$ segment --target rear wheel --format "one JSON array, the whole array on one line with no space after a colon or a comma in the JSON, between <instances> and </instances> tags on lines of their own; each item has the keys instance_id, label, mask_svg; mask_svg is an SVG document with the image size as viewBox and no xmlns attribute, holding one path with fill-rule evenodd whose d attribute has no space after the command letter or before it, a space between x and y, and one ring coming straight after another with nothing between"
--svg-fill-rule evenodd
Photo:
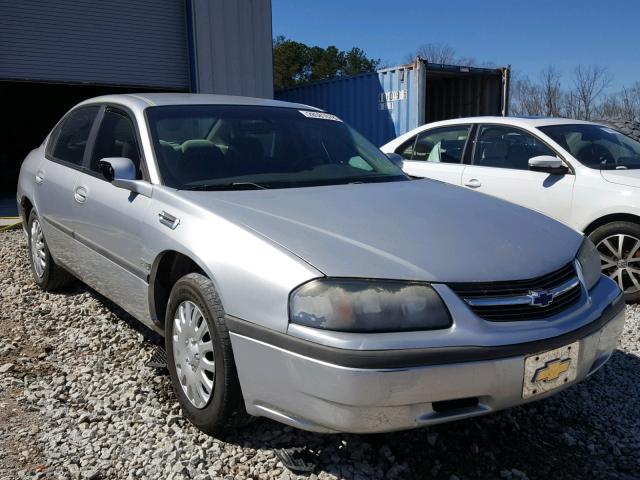
<instances>
[{"instance_id":1,"label":"rear wheel","mask_svg":"<svg viewBox=\"0 0 640 480\"><path fill-rule=\"evenodd\" d=\"M607 224L600 227L593 231L589 236L599 251L602 263L602 272L616 282L625 293L625 301L630 302L640 302L640 225L634 223L621 221Z\"/></svg>"},{"instance_id":2,"label":"rear wheel","mask_svg":"<svg viewBox=\"0 0 640 480\"><path fill-rule=\"evenodd\" d=\"M29 216L27 232L28 232L29 254L32 273L35 281L43 290L52 291L60 290L72 284L75 280L72 275L55 263L49 251L44 235L41 222L35 210L32 210Z\"/></svg>"},{"instance_id":3,"label":"rear wheel","mask_svg":"<svg viewBox=\"0 0 640 480\"><path fill-rule=\"evenodd\" d=\"M221 303L212 282L206 277L197 273L191 273L178 280L171 291L165 322L165 343L169 371L174 391L186 417L199 429L209 434L220 433L226 427L232 427L244 424L248 416L245 411L228 332Z\"/></svg>"}]
</instances>

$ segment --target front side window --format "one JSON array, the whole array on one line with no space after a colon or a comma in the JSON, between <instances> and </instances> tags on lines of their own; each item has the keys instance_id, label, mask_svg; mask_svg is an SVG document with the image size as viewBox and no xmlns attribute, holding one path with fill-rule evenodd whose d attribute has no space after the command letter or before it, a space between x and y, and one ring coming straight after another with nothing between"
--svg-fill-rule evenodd
<instances>
[{"instance_id":1,"label":"front side window","mask_svg":"<svg viewBox=\"0 0 640 480\"><path fill-rule=\"evenodd\" d=\"M99 161L104 158L113 157L123 157L131 159L136 167L138 174L138 178L141 178L140 169L140 152L133 124L129 117L118 111L107 109L105 112L97 134L89 166L90 170L96 172L100 172Z\"/></svg>"},{"instance_id":2,"label":"front side window","mask_svg":"<svg viewBox=\"0 0 640 480\"><path fill-rule=\"evenodd\" d=\"M530 158L543 155L556 156L556 153L534 136L522 130L512 127L501 125L483 125L480 129L476 143L473 161L474 165L508 169L525 170L529 169L528 163Z\"/></svg>"},{"instance_id":3,"label":"front side window","mask_svg":"<svg viewBox=\"0 0 640 480\"><path fill-rule=\"evenodd\" d=\"M92 126L100 107L98 106L91 106L89 107L80 108L69 113L57 131L56 138L52 138L55 144L52 150L52 155L55 159L79 166L82 165L84 155L87 143Z\"/></svg>"},{"instance_id":4,"label":"front side window","mask_svg":"<svg viewBox=\"0 0 640 480\"><path fill-rule=\"evenodd\" d=\"M621 133L604 126L588 124L576 124L574 125L556 125L540 127L538 128L560 145L585 166L596 169L640 169L640 143Z\"/></svg>"},{"instance_id":5,"label":"front side window","mask_svg":"<svg viewBox=\"0 0 640 480\"><path fill-rule=\"evenodd\" d=\"M355 131L335 117L289 108L253 106L211 105L173 106L149 107L146 112L161 176L166 185L179 189L209 190L253 188L283 188L351 183L378 182L408 180L405 174L374 146Z\"/></svg>"},{"instance_id":6,"label":"front side window","mask_svg":"<svg viewBox=\"0 0 640 480\"><path fill-rule=\"evenodd\" d=\"M461 163L470 128L469 124L461 126L447 127L421 132L413 140L405 143L396 151L407 160L421 161L425 161L437 163Z\"/></svg>"}]
</instances>

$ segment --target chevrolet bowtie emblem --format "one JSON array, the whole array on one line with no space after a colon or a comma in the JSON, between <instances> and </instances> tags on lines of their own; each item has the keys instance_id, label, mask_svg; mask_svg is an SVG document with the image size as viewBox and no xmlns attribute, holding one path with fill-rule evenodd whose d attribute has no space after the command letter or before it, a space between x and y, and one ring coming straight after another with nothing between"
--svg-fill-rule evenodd
<instances>
[{"instance_id":1,"label":"chevrolet bowtie emblem","mask_svg":"<svg viewBox=\"0 0 640 480\"><path fill-rule=\"evenodd\" d=\"M537 369L533 377L532 382L541 382L539 381L547 382L555 380L568 370L571 364L571 358L563 359L556 359L546 362L545 366Z\"/></svg>"}]
</instances>

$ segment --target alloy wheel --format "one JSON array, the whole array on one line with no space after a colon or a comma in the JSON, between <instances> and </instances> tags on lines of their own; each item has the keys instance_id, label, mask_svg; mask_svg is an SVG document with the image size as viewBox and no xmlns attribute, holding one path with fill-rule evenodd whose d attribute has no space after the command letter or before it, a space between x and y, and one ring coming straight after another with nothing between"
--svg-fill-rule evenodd
<instances>
[{"instance_id":1,"label":"alloy wheel","mask_svg":"<svg viewBox=\"0 0 640 480\"><path fill-rule=\"evenodd\" d=\"M32 261L35 272L39 279L43 276L46 266L46 256L43 232L39 221L36 217L32 222L31 229L30 241Z\"/></svg>"},{"instance_id":2,"label":"alloy wheel","mask_svg":"<svg viewBox=\"0 0 640 480\"><path fill-rule=\"evenodd\" d=\"M206 320L198 306L190 300L180 303L174 315L173 334L172 341L174 361L177 377L184 393L193 406L199 409L204 408L209 402L213 394L215 375L215 361L213 340Z\"/></svg>"},{"instance_id":3,"label":"alloy wheel","mask_svg":"<svg viewBox=\"0 0 640 480\"><path fill-rule=\"evenodd\" d=\"M596 245L601 257L603 273L618 283L619 286L626 294L640 292L640 239L627 234L617 234L606 237Z\"/></svg>"}]
</instances>

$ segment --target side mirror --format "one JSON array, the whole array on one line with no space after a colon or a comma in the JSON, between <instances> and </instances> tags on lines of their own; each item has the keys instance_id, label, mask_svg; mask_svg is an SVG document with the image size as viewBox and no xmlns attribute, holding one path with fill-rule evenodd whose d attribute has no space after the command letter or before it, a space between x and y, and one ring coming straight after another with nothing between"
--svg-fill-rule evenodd
<instances>
[{"instance_id":1,"label":"side mirror","mask_svg":"<svg viewBox=\"0 0 640 480\"><path fill-rule=\"evenodd\" d=\"M141 180L137 180L137 174L135 165L131 159L123 157L108 157L99 161L98 165L105 179L116 187L128 190L132 192L140 194L144 196L151 197L153 187L147 182Z\"/></svg>"},{"instance_id":2,"label":"side mirror","mask_svg":"<svg viewBox=\"0 0 640 480\"><path fill-rule=\"evenodd\" d=\"M528 164L530 170L548 173L554 175L563 175L567 173L568 169L562 161L562 160L556 157L547 155L541 155L529 159Z\"/></svg>"},{"instance_id":3,"label":"side mirror","mask_svg":"<svg viewBox=\"0 0 640 480\"><path fill-rule=\"evenodd\" d=\"M403 165L404 158L400 155L396 153L391 152L389 153L385 153L386 156L397 166L402 169Z\"/></svg>"}]
</instances>

